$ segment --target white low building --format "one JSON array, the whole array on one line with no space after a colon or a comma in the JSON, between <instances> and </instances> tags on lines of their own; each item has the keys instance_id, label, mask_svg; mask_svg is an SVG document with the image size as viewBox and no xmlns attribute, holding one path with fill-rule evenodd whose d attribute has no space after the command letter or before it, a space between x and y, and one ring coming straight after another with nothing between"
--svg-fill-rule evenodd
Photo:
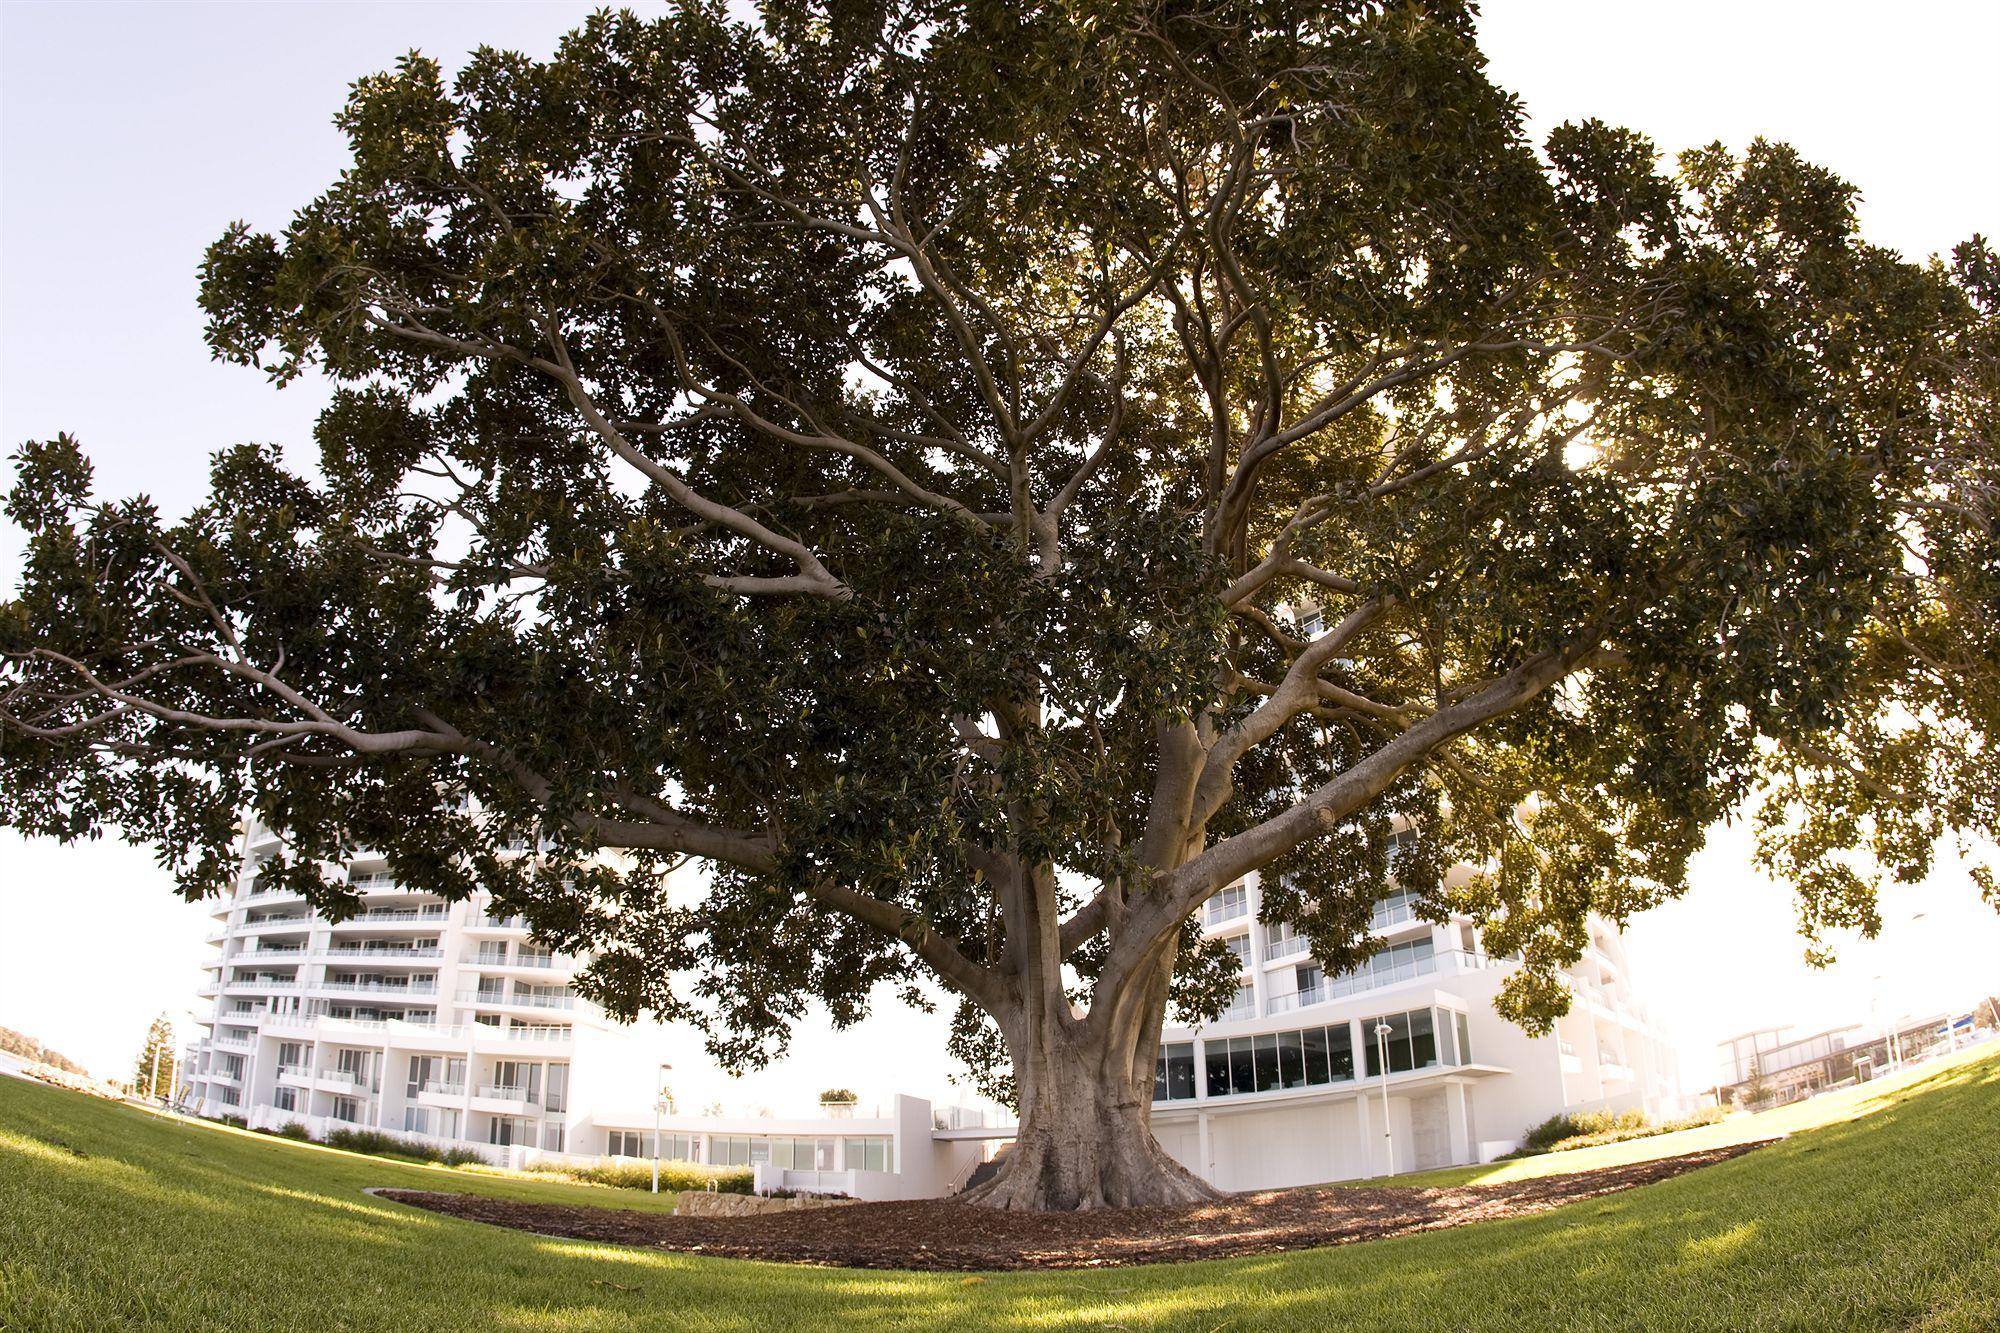
<instances>
[{"instance_id":1,"label":"white low building","mask_svg":"<svg viewBox=\"0 0 2000 1333\"><path fill-rule=\"evenodd\" d=\"M1608 923L1592 920L1590 945L1569 976L1575 1004L1550 1035L1533 1038L1495 1012L1493 1000L1513 961L1488 955L1470 919L1435 924L1416 917L1413 895L1397 892L1376 904L1372 928L1382 948L1353 973L1328 976L1289 927L1261 922L1256 877L1218 893L1203 910L1205 934L1227 940L1244 965L1237 1002L1222 1019L1197 1029L1168 1028L1163 1035L1153 1109L1154 1133L1175 1158L1220 1189L1243 1190L1352 1179L1491 1159L1518 1146L1528 1128L1562 1111L1638 1109L1657 1119L1684 1111L1674 1050L1637 1002L1620 937Z\"/></svg>"}]
</instances>

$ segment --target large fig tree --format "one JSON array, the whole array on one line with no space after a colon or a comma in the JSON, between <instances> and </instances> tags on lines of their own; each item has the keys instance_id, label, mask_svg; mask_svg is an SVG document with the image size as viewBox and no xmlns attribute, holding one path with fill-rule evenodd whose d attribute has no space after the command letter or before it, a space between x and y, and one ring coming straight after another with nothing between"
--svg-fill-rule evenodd
<instances>
[{"instance_id":1,"label":"large fig tree","mask_svg":"<svg viewBox=\"0 0 2000 1333\"><path fill-rule=\"evenodd\" d=\"M1416 833L1396 875L1518 955L1502 1007L1531 1027L1552 1020L1592 911L1617 920L1680 891L1705 827L1759 797L1769 864L1799 884L1805 929L1874 924L1874 879L1922 875L1942 833L1993 828L1995 260L1982 243L1918 267L1857 237L1851 189L1778 144L1690 152L1668 171L1643 137L1589 121L1528 144L1517 104L1484 76L1469 3L770 4L747 26L706 5L593 18L546 62L480 49L451 81L423 57L359 81L340 116L353 164L277 236L231 227L206 255L202 296L217 357L337 383L310 474L253 445L215 454L210 500L176 520L143 499L102 504L74 440L26 444L7 511L29 542L23 583L0 611L0 815L36 834L150 839L192 897L230 882L233 822L247 809L289 838L267 875L337 914L353 903L314 867L364 844L386 851L399 877L454 896L489 887L555 945L596 954L585 987L612 1010L699 1022L732 1066L770 1058L810 999L852 1022L882 983L957 996L957 1048L1021 1114L1020 1144L977 1203L1053 1209L1191 1200L1209 1191L1156 1147L1148 1109L1162 1018L1213 1016L1235 988L1234 962L1190 924L1207 897L1249 873L1333 967L1361 958L1392 830ZM706 868L694 897L663 885L690 858ZM548 849L531 862L502 852L525 834Z\"/></svg>"}]
</instances>

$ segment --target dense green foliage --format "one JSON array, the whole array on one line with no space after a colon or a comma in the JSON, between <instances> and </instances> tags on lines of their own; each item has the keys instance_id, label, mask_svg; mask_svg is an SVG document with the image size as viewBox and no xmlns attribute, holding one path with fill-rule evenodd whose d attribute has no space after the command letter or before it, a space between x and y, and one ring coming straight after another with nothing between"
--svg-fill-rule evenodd
<instances>
[{"instance_id":1,"label":"dense green foliage","mask_svg":"<svg viewBox=\"0 0 2000 1333\"><path fill-rule=\"evenodd\" d=\"M1314 1251L1185 1265L989 1276L833 1270L720 1260L537 1237L400 1208L360 1193L368 1185L470 1191L590 1206L649 1207L653 1196L437 1171L170 1123L111 1104L0 1079L0 1325L58 1332L128 1328L215 1333L325 1326L356 1330L532 1328L557 1333L853 1327L873 1330L1383 1328L1411 1333L1740 1328L1973 1333L2000 1325L2000 1194L1971 1186L2000 1173L2000 1151L1989 1129L2000 1112L2000 1068L1991 1056L1947 1071L1922 1070L1915 1088L1869 1085L1680 1136L1692 1149L1738 1127L1747 1138L1791 1130L1788 1141L1670 1181L1532 1217ZM1680 1146L1657 1139L1482 1168L1461 1168L1440 1179L1601 1165L1621 1154Z\"/></svg>"},{"instance_id":2,"label":"dense green foliage","mask_svg":"<svg viewBox=\"0 0 2000 1333\"><path fill-rule=\"evenodd\" d=\"M1798 885L1804 930L1875 925L1874 876L1921 877L1942 834L1996 827L2000 566L1993 422L2000 265L1976 237L1946 262L1908 263L1857 234L1851 187L1778 143L1691 151L1669 169L1643 137L1590 120L1527 143L1516 103L1485 76L1469 5L1452 0L868 7L771 1L751 25L690 2L655 20L596 15L546 62L481 49L452 78L421 56L358 82L339 118L353 161L280 235L232 227L207 254L201 293L214 352L286 381L311 368L336 381L312 477L249 445L215 455L212 501L173 520L142 499L103 505L75 440L27 444L7 513L29 536L25 579L0 616L0 818L64 838L111 826L156 843L190 895L230 881L234 821L248 807L291 841L265 874L338 914L353 900L317 868L360 844L385 850L399 878L457 896L486 884L552 944L597 954L584 985L611 1008L698 1022L731 1065L767 1059L811 997L852 1021L877 985L934 978L959 995L958 1048L1034 1124L1142 1103L1163 1014L1214 1015L1235 988L1235 962L1188 924L1205 898L1250 870L1329 967L1361 957L1395 827L1412 829L1397 880L1484 922L1493 953L1519 953L1502 1005L1530 1026L1561 1012L1589 912L1620 920L1679 891L1704 829L1762 791L1765 864ZM698 894L669 898L662 877L689 856L708 867ZM1025 1138L1025 1162L1074 1133Z\"/></svg>"}]
</instances>

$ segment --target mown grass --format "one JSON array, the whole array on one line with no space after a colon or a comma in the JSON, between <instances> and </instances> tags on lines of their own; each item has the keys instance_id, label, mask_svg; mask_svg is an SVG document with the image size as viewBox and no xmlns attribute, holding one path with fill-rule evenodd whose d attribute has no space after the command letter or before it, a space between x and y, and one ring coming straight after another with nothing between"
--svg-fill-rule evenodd
<instances>
[{"instance_id":1,"label":"mown grass","mask_svg":"<svg viewBox=\"0 0 2000 1333\"><path fill-rule=\"evenodd\" d=\"M361 1193L364 1186L446 1187L512 1197L629 1205L635 1194L427 1169L176 1122L56 1090L0 1079L0 1328L21 1329L757 1330L796 1327L938 1328L1639 1329L1996 1329L2000 1318L2000 1052L1926 1069L1903 1086L1830 1104L1827 1122L1745 1157L1639 1190L1524 1218L1318 1251L1175 1266L986 1277L809 1269L658 1253L517 1234L402 1208ZM1574 1159L1657 1144L1644 1140L1556 1155Z\"/></svg>"}]
</instances>

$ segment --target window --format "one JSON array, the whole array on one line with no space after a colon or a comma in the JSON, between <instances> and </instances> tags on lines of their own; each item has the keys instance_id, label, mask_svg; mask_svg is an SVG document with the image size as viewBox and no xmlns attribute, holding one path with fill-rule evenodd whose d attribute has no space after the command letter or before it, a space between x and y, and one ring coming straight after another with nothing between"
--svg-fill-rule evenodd
<instances>
[{"instance_id":1,"label":"window","mask_svg":"<svg viewBox=\"0 0 2000 1333\"><path fill-rule=\"evenodd\" d=\"M1158 1057L1154 1101L1193 1099L1196 1095L1194 1072L1193 1043L1171 1043L1163 1046Z\"/></svg>"},{"instance_id":2,"label":"window","mask_svg":"<svg viewBox=\"0 0 2000 1333\"><path fill-rule=\"evenodd\" d=\"M542 1146L544 1150L560 1152L564 1150L565 1126L560 1122L548 1122L543 1125Z\"/></svg>"},{"instance_id":3,"label":"window","mask_svg":"<svg viewBox=\"0 0 2000 1333\"><path fill-rule=\"evenodd\" d=\"M1473 1063L1470 1049L1468 1017L1466 1013L1454 1011L1454 1015L1457 1038L1457 1061L1461 1064Z\"/></svg>"},{"instance_id":4,"label":"window","mask_svg":"<svg viewBox=\"0 0 2000 1333\"><path fill-rule=\"evenodd\" d=\"M290 1087L279 1087L274 1090L273 1094L272 1103L275 1109L293 1111L297 1110L297 1090Z\"/></svg>"},{"instance_id":5,"label":"window","mask_svg":"<svg viewBox=\"0 0 2000 1333\"><path fill-rule=\"evenodd\" d=\"M1255 1013L1254 988L1249 982L1240 983L1235 997L1228 1009L1222 1015L1223 1020L1234 1020L1252 1017Z\"/></svg>"},{"instance_id":6,"label":"window","mask_svg":"<svg viewBox=\"0 0 2000 1333\"><path fill-rule=\"evenodd\" d=\"M894 1171L892 1141L886 1137L851 1137L844 1140L843 1147L844 1169L885 1172Z\"/></svg>"},{"instance_id":7,"label":"window","mask_svg":"<svg viewBox=\"0 0 2000 1333\"><path fill-rule=\"evenodd\" d=\"M549 1112L559 1112L566 1109L567 1064L553 1063L547 1066L547 1092L544 1105Z\"/></svg>"},{"instance_id":8,"label":"window","mask_svg":"<svg viewBox=\"0 0 2000 1333\"><path fill-rule=\"evenodd\" d=\"M1318 608L1303 613L1299 621L1299 627L1302 638L1310 640L1325 632L1324 610Z\"/></svg>"},{"instance_id":9,"label":"window","mask_svg":"<svg viewBox=\"0 0 2000 1333\"><path fill-rule=\"evenodd\" d=\"M1242 967L1249 967L1252 961L1251 956L1250 940L1247 932L1227 937L1223 942Z\"/></svg>"},{"instance_id":10,"label":"window","mask_svg":"<svg viewBox=\"0 0 2000 1333\"><path fill-rule=\"evenodd\" d=\"M1254 1068L1255 1090L1261 1092L1280 1087L1280 1075L1278 1059L1276 1034L1260 1034L1252 1039L1254 1043Z\"/></svg>"},{"instance_id":11,"label":"window","mask_svg":"<svg viewBox=\"0 0 2000 1333\"><path fill-rule=\"evenodd\" d=\"M1203 1056L1207 1096L1212 1098L1282 1089L1293 1089L1349 1080L1355 1076L1351 1035L1346 1024L1286 1030L1280 1033L1206 1041Z\"/></svg>"},{"instance_id":12,"label":"window","mask_svg":"<svg viewBox=\"0 0 2000 1333\"><path fill-rule=\"evenodd\" d=\"M1386 1045L1389 1072L1396 1073L1439 1065L1433 1009L1416 1010L1370 1017L1363 1020L1361 1027L1365 1048L1365 1066L1368 1077L1379 1077L1382 1072L1382 1053ZM1379 1024L1385 1024L1391 1029L1384 1040L1374 1031Z\"/></svg>"},{"instance_id":13,"label":"window","mask_svg":"<svg viewBox=\"0 0 2000 1333\"><path fill-rule=\"evenodd\" d=\"M406 1132L429 1135L432 1131L432 1111L428 1108L416 1106L405 1107L404 1128Z\"/></svg>"},{"instance_id":14,"label":"window","mask_svg":"<svg viewBox=\"0 0 2000 1333\"><path fill-rule=\"evenodd\" d=\"M1238 882L1218 892L1207 904L1206 919L1210 925L1244 916L1248 911L1247 886Z\"/></svg>"},{"instance_id":15,"label":"window","mask_svg":"<svg viewBox=\"0 0 2000 1333\"><path fill-rule=\"evenodd\" d=\"M1300 1003L1311 1003L1319 998L1325 979L1322 969L1315 963L1295 966L1295 990L1300 996Z\"/></svg>"},{"instance_id":16,"label":"window","mask_svg":"<svg viewBox=\"0 0 2000 1333\"><path fill-rule=\"evenodd\" d=\"M607 1155L615 1157L644 1157L650 1155L646 1141L647 1136L640 1131L612 1130L607 1133Z\"/></svg>"}]
</instances>

